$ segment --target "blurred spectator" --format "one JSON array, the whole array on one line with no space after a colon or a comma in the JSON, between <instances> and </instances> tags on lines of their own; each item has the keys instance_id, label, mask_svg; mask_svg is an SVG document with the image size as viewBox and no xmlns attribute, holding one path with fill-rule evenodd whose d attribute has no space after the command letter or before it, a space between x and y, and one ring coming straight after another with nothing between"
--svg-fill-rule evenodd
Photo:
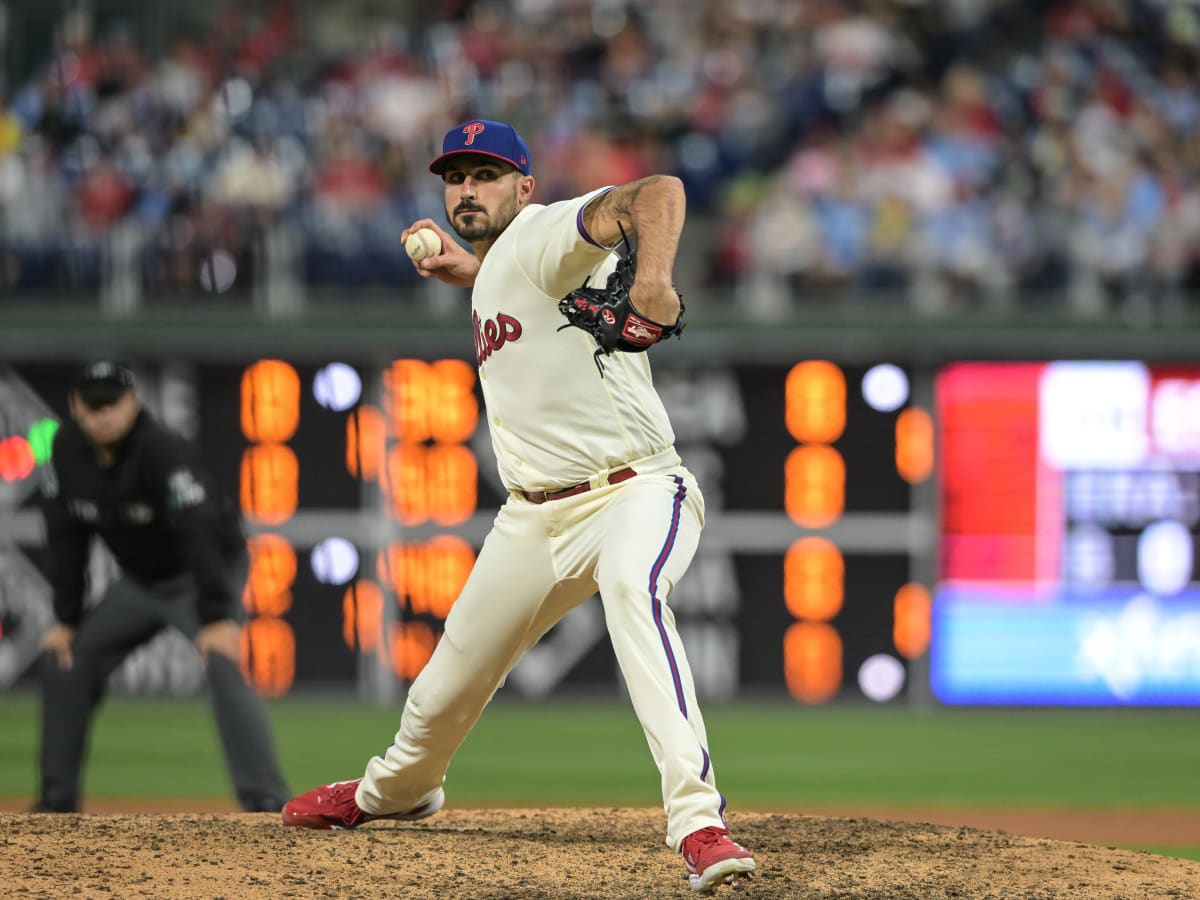
<instances>
[{"instance_id":1,"label":"blurred spectator","mask_svg":"<svg viewBox=\"0 0 1200 900\"><path fill-rule=\"evenodd\" d=\"M283 161L269 138L260 137L250 142L238 141L233 143L228 152L214 170L211 194L214 200L235 207L244 207L260 214L262 223L266 224L289 203L295 191L296 175Z\"/></svg>"},{"instance_id":2,"label":"blurred spectator","mask_svg":"<svg viewBox=\"0 0 1200 900\"><path fill-rule=\"evenodd\" d=\"M13 114L6 103L0 97L0 158L7 158L14 154L20 147L24 136L22 124L19 118Z\"/></svg>"},{"instance_id":3,"label":"blurred spectator","mask_svg":"<svg viewBox=\"0 0 1200 900\"><path fill-rule=\"evenodd\" d=\"M137 225L151 284L195 286L197 268L218 245L236 259L254 260L274 228L302 234L302 272L311 284L400 286L417 283L395 238L406 217L440 214L440 198L421 185L431 134L474 114L515 120L530 137L545 202L659 169L677 173L687 185L692 216L712 242L695 280L765 314L859 297L931 311L1054 300L1082 314L1105 314L1127 300L1186 305L1199 280L1200 8L1151 0L951 0L898 3L881 0L756 1L680 0L637 6L625 2L436 0L416 26L411 3L326 43L321 9L300 18L294 0L263 0L217 7L206 27L171 39L156 57L129 23L110 22L97 31L83 7L63 16L51 54L0 110L0 198L7 251L33 259L119 225ZM247 287L249 262L238 267L237 286Z\"/></svg>"},{"instance_id":4,"label":"blurred spectator","mask_svg":"<svg viewBox=\"0 0 1200 900\"><path fill-rule=\"evenodd\" d=\"M101 159L84 173L77 184L75 197L83 224L100 235L109 230L125 216L131 206L132 192L131 186L123 174L110 159Z\"/></svg>"}]
</instances>

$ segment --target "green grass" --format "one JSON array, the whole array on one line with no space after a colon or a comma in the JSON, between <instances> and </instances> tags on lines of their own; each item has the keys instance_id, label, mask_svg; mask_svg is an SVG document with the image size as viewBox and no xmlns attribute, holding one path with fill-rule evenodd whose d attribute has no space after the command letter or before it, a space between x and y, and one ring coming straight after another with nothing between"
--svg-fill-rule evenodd
<instances>
[{"instance_id":1,"label":"green grass","mask_svg":"<svg viewBox=\"0 0 1200 900\"><path fill-rule=\"evenodd\" d=\"M865 706L808 708L782 703L749 703L705 708L710 746L722 789L742 806L794 808L839 806L1200 809L1200 779L1196 774L1200 716L1185 710L914 710ZM613 700L539 702L497 701L487 710L452 764L450 775L456 800L463 803L592 804L657 804L658 780L641 729L628 704ZM100 796L213 796L228 792L213 722L203 701L119 698L108 701L96 718L88 771L88 793ZM288 698L268 705L285 771L295 788L359 774L368 756L385 751L398 724L399 709L343 701ZM0 695L0 796L27 795L33 784L38 709L30 695Z\"/></svg>"},{"instance_id":2,"label":"green grass","mask_svg":"<svg viewBox=\"0 0 1200 900\"><path fill-rule=\"evenodd\" d=\"M1154 854L1181 858L1200 861L1200 847L1161 846L1143 845L1139 845L1128 849L1135 849Z\"/></svg>"},{"instance_id":3,"label":"green grass","mask_svg":"<svg viewBox=\"0 0 1200 900\"><path fill-rule=\"evenodd\" d=\"M930 808L1200 810L1200 779L1195 775L1200 717L1188 710L973 710L843 706L808 708L782 702L706 706L709 742L721 788L737 809ZM658 779L643 735L629 705L615 700L529 703L501 699L487 710L451 765L448 784L457 805L562 805L651 806L660 803ZM230 792L210 714L201 700L116 699L107 702L96 719L85 790L92 797L228 797ZM385 751L397 726L400 709L343 701L290 698L269 703L285 773L295 790L360 774L368 757ZM29 695L0 695L0 797L32 797L38 706ZM1200 859L1200 848L1176 847L1157 851Z\"/></svg>"}]
</instances>

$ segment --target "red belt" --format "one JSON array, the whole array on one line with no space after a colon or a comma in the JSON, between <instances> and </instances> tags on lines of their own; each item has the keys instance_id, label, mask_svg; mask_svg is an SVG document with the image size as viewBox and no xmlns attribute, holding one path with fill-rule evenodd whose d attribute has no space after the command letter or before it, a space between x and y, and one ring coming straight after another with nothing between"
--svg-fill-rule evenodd
<instances>
[{"instance_id":1,"label":"red belt","mask_svg":"<svg viewBox=\"0 0 1200 900\"><path fill-rule=\"evenodd\" d=\"M548 501L562 499L590 491L591 483L586 481L563 489L552 491L517 491L527 500L535 504L541 504ZM628 467L609 473L608 484L616 484L628 480L637 474L633 468Z\"/></svg>"}]
</instances>

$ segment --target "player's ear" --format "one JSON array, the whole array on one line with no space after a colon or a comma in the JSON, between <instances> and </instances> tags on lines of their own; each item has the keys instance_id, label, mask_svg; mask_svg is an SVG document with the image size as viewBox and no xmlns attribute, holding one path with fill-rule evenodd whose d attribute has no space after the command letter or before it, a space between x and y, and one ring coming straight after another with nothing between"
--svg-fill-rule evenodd
<instances>
[{"instance_id":1,"label":"player's ear","mask_svg":"<svg viewBox=\"0 0 1200 900\"><path fill-rule=\"evenodd\" d=\"M517 193L518 209L530 201L535 187L535 178L531 176L521 176L518 182L518 189Z\"/></svg>"}]
</instances>

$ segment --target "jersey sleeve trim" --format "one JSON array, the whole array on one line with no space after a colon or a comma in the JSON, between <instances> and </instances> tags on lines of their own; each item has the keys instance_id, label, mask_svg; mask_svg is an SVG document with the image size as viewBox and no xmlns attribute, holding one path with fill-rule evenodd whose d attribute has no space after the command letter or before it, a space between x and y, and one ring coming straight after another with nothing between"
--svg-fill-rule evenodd
<instances>
[{"instance_id":1,"label":"jersey sleeve trim","mask_svg":"<svg viewBox=\"0 0 1200 900\"><path fill-rule=\"evenodd\" d=\"M612 190L614 186L609 186L598 190L591 195L586 197L584 201L580 206L576 218L576 224L578 232L583 239L594 246L602 249L611 251L613 247L605 246L594 239L587 230L584 224L583 217L583 212L595 199Z\"/></svg>"}]
</instances>

